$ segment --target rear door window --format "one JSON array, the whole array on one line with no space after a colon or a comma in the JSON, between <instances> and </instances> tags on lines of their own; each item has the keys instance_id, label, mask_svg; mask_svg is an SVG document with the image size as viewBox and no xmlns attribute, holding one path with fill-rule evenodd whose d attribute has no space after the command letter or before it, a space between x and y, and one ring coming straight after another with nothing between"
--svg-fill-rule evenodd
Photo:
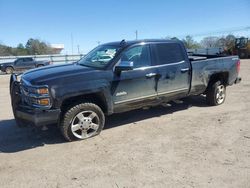
<instances>
[{"instance_id":1,"label":"rear door window","mask_svg":"<svg viewBox=\"0 0 250 188\"><path fill-rule=\"evenodd\" d=\"M31 62L29 61L33 61L33 59L31 58L26 58L26 61Z\"/></svg>"},{"instance_id":2,"label":"rear door window","mask_svg":"<svg viewBox=\"0 0 250 188\"><path fill-rule=\"evenodd\" d=\"M31 63L32 62L32 58L24 58L24 62L30 62Z\"/></svg>"},{"instance_id":3,"label":"rear door window","mask_svg":"<svg viewBox=\"0 0 250 188\"><path fill-rule=\"evenodd\" d=\"M152 51L152 56L153 64L156 65L161 65L175 63L185 60L185 58L183 52L183 51L180 45L176 43L159 43L157 44L153 44L151 45Z\"/></svg>"}]
</instances>

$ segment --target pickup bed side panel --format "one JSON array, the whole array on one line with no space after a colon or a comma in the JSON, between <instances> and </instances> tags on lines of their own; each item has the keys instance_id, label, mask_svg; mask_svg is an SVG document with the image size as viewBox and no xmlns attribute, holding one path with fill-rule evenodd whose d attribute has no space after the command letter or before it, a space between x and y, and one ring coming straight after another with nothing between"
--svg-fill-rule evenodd
<instances>
[{"instance_id":1,"label":"pickup bed side panel","mask_svg":"<svg viewBox=\"0 0 250 188\"><path fill-rule=\"evenodd\" d=\"M192 77L190 95L195 95L202 94L206 89L208 85L210 79L212 75L220 73L227 73L228 75L227 83L228 85L232 85L236 79L238 75L236 65L237 61L239 60L237 56L232 56L228 57L223 57L211 59L196 61L191 62L192 66Z\"/></svg>"}]
</instances>

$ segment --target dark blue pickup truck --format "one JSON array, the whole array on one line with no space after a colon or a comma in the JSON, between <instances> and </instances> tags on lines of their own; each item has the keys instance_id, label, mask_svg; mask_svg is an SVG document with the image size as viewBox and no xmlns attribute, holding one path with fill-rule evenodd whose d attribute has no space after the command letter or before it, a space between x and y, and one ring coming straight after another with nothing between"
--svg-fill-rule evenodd
<instances>
[{"instance_id":1,"label":"dark blue pickup truck","mask_svg":"<svg viewBox=\"0 0 250 188\"><path fill-rule=\"evenodd\" d=\"M12 74L14 72L22 72L29 69L40 67L52 64L52 62L48 61L35 61L33 58L29 57L21 57L23 58L18 58L13 62L8 62L0 64L0 70L8 74Z\"/></svg>"},{"instance_id":2,"label":"dark blue pickup truck","mask_svg":"<svg viewBox=\"0 0 250 188\"><path fill-rule=\"evenodd\" d=\"M124 41L104 44L97 47L76 63L54 66L50 66L38 69L31 70L19 76L12 74L10 82L10 90L12 101L12 106L15 118L18 125L31 124L37 126L44 126L50 124L55 124L59 125L60 129L66 140L70 141L78 139L85 139L99 134L103 128L105 123L105 115L127 111L135 109L164 104L170 101L183 98L192 95L198 95L202 94L206 95L208 105L220 105L225 101L226 93L226 87L234 84L240 82L239 74L240 62L238 56L220 57L208 57L188 56L185 47L181 41L171 40L152 40L130 41L128 42Z\"/></svg>"}]
</instances>

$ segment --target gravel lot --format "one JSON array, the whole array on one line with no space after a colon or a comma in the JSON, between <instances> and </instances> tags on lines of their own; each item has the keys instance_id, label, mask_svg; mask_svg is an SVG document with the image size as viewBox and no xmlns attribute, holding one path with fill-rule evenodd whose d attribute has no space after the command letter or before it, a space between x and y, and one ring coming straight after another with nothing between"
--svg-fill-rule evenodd
<instances>
[{"instance_id":1,"label":"gravel lot","mask_svg":"<svg viewBox=\"0 0 250 188\"><path fill-rule=\"evenodd\" d=\"M0 75L0 187L112 187L212 187L250 188L250 182L250 60L241 60L241 74L243 81L239 84L228 88L226 103L217 107L207 107L203 97L192 97L185 99L183 104L176 104L169 108L158 107L147 110L139 110L111 116L107 120L107 126L99 136L83 141L69 143L65 142L57 128L52 127L47 131L35 131L30 128L17 129L13 118L8 91L9 75Z\"/></svg>"}]
</instances>

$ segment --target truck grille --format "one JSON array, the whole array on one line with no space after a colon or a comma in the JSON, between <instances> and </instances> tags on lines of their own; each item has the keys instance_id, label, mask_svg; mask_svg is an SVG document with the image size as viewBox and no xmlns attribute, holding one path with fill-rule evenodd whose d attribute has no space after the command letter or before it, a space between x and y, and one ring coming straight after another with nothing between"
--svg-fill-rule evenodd
<instances>
[{"instance_id":1,"label":"truck grille","mask_svg":"<svg viewBox=\"0 0 250 188\"><path fill-rule=\"evenodd\" d=\"M21 94L22 102L28 105L31 105L31 103L29 95L29 90L27 86L23 84L25 83L21 82L20 87Z\"/></svg>"}]
</instances>

